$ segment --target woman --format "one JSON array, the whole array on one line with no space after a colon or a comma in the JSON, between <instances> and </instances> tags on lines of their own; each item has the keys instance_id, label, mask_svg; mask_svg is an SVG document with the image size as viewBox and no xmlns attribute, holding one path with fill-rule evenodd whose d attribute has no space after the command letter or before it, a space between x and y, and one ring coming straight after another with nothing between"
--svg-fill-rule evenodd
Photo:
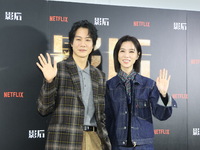
<instances>
[{"instance_id":1,"label":"woman","mask_svg":"<svg viewBox=\"0 0 200 150\"><path fill-rule=\"evenodd\" d=\"M176 102L172 98L168 96L167 92L169 84L170 78L168 75L168 71L164 69L160 71L160 74L156 81L156 82L139 74L140 69L140 65L142 53L141 46L138 40L134 37L126 35L119 39L114 49L114 62L115 70L118 74L116 76L107 81L106 98L106 107L105 111L106 115L106 126L112 146L112 150L154 150L153 141L154 131L153 126L152 115L160 120L166 120L171 116L172 112L172 101L176 107Z\"/></svg>"}]
</instances>

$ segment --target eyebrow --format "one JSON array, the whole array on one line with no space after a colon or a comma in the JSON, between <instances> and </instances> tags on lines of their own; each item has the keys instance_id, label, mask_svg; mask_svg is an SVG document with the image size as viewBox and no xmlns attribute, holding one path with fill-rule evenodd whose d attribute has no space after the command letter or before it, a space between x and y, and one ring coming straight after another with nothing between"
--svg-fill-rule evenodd
<instances>
[{"instance_id":1,"label":"eyebrow","mask_svg":"<svg viewBox=\"0 0 200 150\"><path fill-rule=\"evenodd\" d=\"M75 37L83 38L81 36L75 35ZM92 38L89 36L85 37L88 38Z\"/></svg>"},{"instance_id":2,"label":"eyebrow","mask_svg":"<svg viewBox=\"0 0 200 150\"><path fill-rule=\"evenodd\" d=\"M136 48L132 48L134 49L127 49L130 50L136 50ZM124 50L126 49L124 48L119 48Z\"/></svg>"}]
</instances>

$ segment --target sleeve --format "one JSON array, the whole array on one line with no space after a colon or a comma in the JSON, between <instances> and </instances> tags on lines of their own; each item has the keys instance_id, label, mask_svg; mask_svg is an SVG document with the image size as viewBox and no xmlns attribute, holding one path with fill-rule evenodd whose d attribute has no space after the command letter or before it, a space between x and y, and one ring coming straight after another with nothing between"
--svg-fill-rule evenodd
<instances>
[{"instance_id":1,"label":"sleeve","mask_svg":"<svg viewBox=\"0 0 200 150\"><path fill-rule=\"evenodd\" d=\"M176 107L177 109L177 104L175 100L167 93L167 95L168 96L164 97L160 94L160 96L158 102L159 105L170 107L173 106L171 107Z\"/></svg>"},{"instance_id":2,"label":"sleeve","mask_svg":"<svg viewBox=\"0 0 200 150\"><path fill-rule=\"evenodd\" d=\"M107 84L106 83L106 87L105 102L105 108L106 122L105 121L106 125L106 128L108 132L109 136L111 133L111 123L114 121L112 121L114 116L112 112L111 101L109 93L109 89Z\"/></svg>"},{"instance_id":3,"label":"sleeve","mask_svg":"<svg viewBox=\"0 0 200 150\"><path fill-rule=\"evenodd\" d=\"M168 94L167 92L166 97L163 97L162 94L159 94L163 103L165 106L169 104L168 101L169 103L169 99Z\"/></svg>"},{"instance_id":4,"label":"sleeve","mask_svg":"<svg viewBox=\"0 0 200 150\"><path fill-rule=\"evenodd\" d=\"M164 121L162 120L166 120L171 117L172 113L172 107L177 107L177 105L175 101L172 97L167 96L166 99L162 99L160 95L157 87L154 81L153 86L153 87L150 93L150 99L152 110L152 112L154 116L155 117L159 120ZM166 105L164 104L165 102L166 104ZM172 104L173 102L173 106Z\"/></svg>"},{"instance_id":5,"label":"sleeve","mask_svg":"<svg viewBox=\"0 0 200 150\"><path fill-rule=\"evenodd\" d=\"M43 84L41 88L39 96L37 100L37 108L38 110L41 115L47 115L53 112L54 108L55 108L56 102L58 82L58 78L57 75L51 83L47 83L44 78Z\"/></svg>"}]
</instances>

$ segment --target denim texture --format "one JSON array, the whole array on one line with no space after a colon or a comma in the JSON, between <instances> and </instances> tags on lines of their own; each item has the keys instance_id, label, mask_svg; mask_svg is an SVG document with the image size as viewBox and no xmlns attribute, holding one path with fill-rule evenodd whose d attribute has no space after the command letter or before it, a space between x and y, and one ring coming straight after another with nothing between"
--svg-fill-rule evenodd
<instances>
[{"instance_id":1,"label":"denim texture","mask_svg":"<svg viewBox=\"0 0 200 150\"><path fill-rule=\"evenodd\" d=\"M172 107L177 105L173 98L172 101L172 106L159 105L158 103L159 97L159 92L156 85L156 82L149 78L136 74L134 81L131 81L132 93L131 98L132 96L131 117L131 138L133 144L138 145L153 144L154 131L153 124L152 116L162 121L168 119L172 114ZM106 127L108 132L111 143L114 147L117 146L125 146L127 143L128 119L129 117L127 101L127 97L124 84L117 74L116 76L109 80L107 82L105 101Z\"/></svg>"}]
</instances>

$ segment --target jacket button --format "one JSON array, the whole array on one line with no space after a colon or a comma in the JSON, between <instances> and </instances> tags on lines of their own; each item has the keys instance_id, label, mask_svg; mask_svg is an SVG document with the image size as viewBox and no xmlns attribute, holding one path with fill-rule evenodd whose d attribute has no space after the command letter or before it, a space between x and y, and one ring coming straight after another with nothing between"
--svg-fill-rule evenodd
<instances>
[{"instance_id":1,"label":"jacket button","mask_svg":"<svg viewBox=\"0 0 200 150\"><path fill-rule=\"evenodd\" d=\"M125 114L127 114L127 111L125 111Z\"/></svg>"},{"instance_id":2,"label":"jacket button","mask_svg":"<svg viewBox=\"0 0 200 150\"><path fill-rule=\"evenodd\" d=\"M126 129L126 126L123 128Z\"/></svg>"},{"instance_id":3,"label":"jacket button","mask_svg":"<svg viewBox=\"0 0 200 150\"><path fill-rule=\"evenodd\" d=\"M125 143L127 142L123 142L123 145L127 144Z\"/></svg>"}]
</instances>

